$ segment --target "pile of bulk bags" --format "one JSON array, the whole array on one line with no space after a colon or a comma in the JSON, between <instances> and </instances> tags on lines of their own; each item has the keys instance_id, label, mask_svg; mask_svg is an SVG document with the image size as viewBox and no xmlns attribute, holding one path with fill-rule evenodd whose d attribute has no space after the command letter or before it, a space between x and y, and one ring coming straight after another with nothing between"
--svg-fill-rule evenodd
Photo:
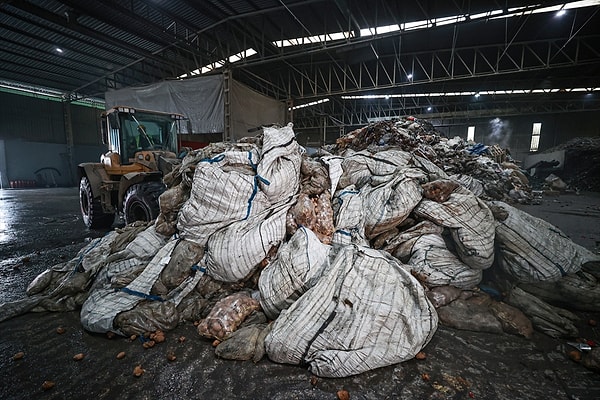
<instances>
[{"instance_id":1,"label":"pile of bulk bags","mask_svg":"<svg viewBox=\"0 0 600 400\"><path fill-rule=\"evenodd\" d=\"M598 256L576 245L553 227L498 200L514 199L509 192L531 193L523 179L481 152L474 154L464 142L442 138L428 122L407 118L396 121L379 122L350 133L310 158L296 141L292 125L264 128L261 135L234 143L215 143L186 155L179 166L164 178L169 188L160 198L160 215L154 223L128 225L90 243L71 261L50 268L32 282L25 300L0 305L0 320L29 311L81 309L81 324L92 332L115 332L123 335L173 329L182 321L199 322L199 335L220 341L215 353L220 357L258 360L265 354L275 362L307 365L314 374L327 377L348 376L412 358L428 344L438 326L438 309L444 323L461 329L460 312L476 310L487 328L530 336L531 322L544 307L520 311L521 284L565 279L600 261ZM478 287L485 272L494 270L501 272L513 306L487 295ZM600 293L586 297L586 307L600 306ZM587 274L586 279L596 279L597 275ZM544 331L543 323L534 326Z\"/></svg>"}]
</instances>

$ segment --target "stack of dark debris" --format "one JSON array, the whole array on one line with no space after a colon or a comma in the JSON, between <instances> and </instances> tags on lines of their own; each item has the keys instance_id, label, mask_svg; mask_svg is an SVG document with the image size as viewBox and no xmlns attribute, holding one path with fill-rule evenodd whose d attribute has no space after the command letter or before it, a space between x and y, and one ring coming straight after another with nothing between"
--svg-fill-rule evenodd
<instances>
[{"instance_id":1,"label":"stack of dark debris","mask_svg":"<svg viewBox=\"0 0 600 400\"><path fill-rule=\"evenodd\" d=\"M600 306L600 257L574 243L558 229L507 204L529 198L527 180L502 149L468 145L459 139L441 138L428 123L409 118L397 121L373 124L342 137L336 144L309 158L295 140L292 126L263 128L263 134L234 143L216 143L189 153L165 179L169 189L160 197L161 214L154 223L128 225L88 244L75 259L49 268L29 285L27 299L0 305L0 320L29 311L81 310L81 322L88 331L152 337L151 332L173 330L179 323L197 323L199 335L214 342L217 357L259 361L265 354L274 362L307 365L314 374L327 377L348 376L413 358L427 345L440 323L461 329L531 336L534 328L554 337L577 338L576 317L570 310L597 310ZM600 348L593 348L583 359L597 359Z\"/></svg>"},{"instance_id":2,"label":"stack of dark debris","mask_svg":"<svg viewBox=\"0 0 600 400\"><path fill-rule=\"evenodd\" d=\"M562 171L554 173L565 183L563 190L568 189L576 191L587 191L600 192L600 137L579 137L547 150L543 153L550 153L559 150L565 150L565 161Z\"/></svg>"},{"instance_id":3,"label":"stack of dark debris","mask_svg":"<svg viewBox=\"0 0 600 400\"><path fill-rule=\"evenodd\" d=\"M495 145L491 146L469 143L459 137L448 139L439 134L432 125L425 121L409 117L399 120L378 122L352 132L339 139L335 146L330 146L327 150L343 155L347 150L376 152L382 149L397 148L421 157L437 166L449 177L462 182L479 197L486 200L500 200L512 203L529 204L533 198L528 177L512 158L507 150Z\"/></svg>"}]
</instances>

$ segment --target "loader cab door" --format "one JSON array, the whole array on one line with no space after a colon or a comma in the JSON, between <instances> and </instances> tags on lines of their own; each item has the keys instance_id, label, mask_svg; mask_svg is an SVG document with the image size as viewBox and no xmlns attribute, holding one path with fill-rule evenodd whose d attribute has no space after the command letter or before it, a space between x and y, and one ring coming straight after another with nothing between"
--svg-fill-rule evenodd
<instances>
[{"instance_id":1,"label":"loader cab door","mask_svg":"<svg viewBox=\"0 0 600 400\"><path fill-rule=\"evenodd\" d=\"M108 151L115 152L120 154L121 152L120 127L120 123L117 112L110 112L108 113L103 113L101 117L101 124L102 140L103 144L107 145Z\"/></svg>"}]
</instances>

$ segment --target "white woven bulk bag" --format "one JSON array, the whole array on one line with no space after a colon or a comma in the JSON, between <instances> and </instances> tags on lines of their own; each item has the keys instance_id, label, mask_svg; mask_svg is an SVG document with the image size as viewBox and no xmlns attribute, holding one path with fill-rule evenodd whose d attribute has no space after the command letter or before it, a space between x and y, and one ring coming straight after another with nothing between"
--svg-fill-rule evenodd
<instances>
[{"instance_id":1,"label":"white woven bulk bag","mask_svg":"<svg viewBox=\"0 0 600 400\"><path fill-rule=\"evenodd\" d=\"M330 194L332 195L336 192L340 179L343 174L343 167L342 169L343 158L336 156L324 156L320 158L322 162L326 164L328 168L328 172L330 183L331 181Z\"/></svg>"},{"instance_id":2,"label":"white woven bulk bag","mask_svg":"<svg viewBox=\"0 0 600 400\"><path fill-rule=\"evenodd\" d=\"M413 164L417 167L426 172L429 177L430 182L431 181L439 179L447 179L448 177L447 173L444 171L434 163L427 158L419 156L415 154L413 157Z\"/></svg>"},{"instance_id":3,"label":"white woven bulk bag","mask_svg":"<svg viewBox=\"0 0 600 400\"><path fill-rule=\"evenodd\" d=\"M105 265L98 271L93 280L89 289L90 292L103 287L113 285L114 282L123 280L130 281L138 275L148 263L168 242L168 238L156 232L154 224L138 233L132 241L121 251L110 254L106 259Z\"/></svg>"},{"instance_id":4,"label":"white woven bulk bag","mask_svg":"<svg viewBox=\"0 0 600 400\"><path fill-rule=\"evenodd\" d=\"M286 126L281 128L265 127L263 130L263 143L261 153L261 159L256 170L258 175L263 178L259 182L260 188L272 204L297 193L299 189L301 160L304 150L296 141L293 129L291 123Z\"/></svg>"},{"instance_id":5,"label":"white woven bulk bag","mask_svg":"<svg viewBox=\"0 0 600 400\"><path fill-rule=\"evenodd\" d=\"M405 220L413 209L421 200L421 187L416 180L408 176L403 172L408 170L403 169L386 176L374 176L369 185L365 185L361 190L360 196L363 197L365 235L369 240L384 232L393 228Z\"/></svg>"},{"instance_id":6,"label":"white woven bulk bag","mask_svg":"<svg viewBox=\"0 0 600 400\"><path fill-rule=\"evenodd\" d=\"M278 245L285 238L286 230L286 214L294 199L291 198L244 220L234 222L212 234L206 245L205 254L201 262L206 268L209 275L215 279L226 282L236 282L245 278L254 271L262 260L266 258L271 248Z\"/></svg>"},{"instance_id":7,"label":"white woven bulk bag","mask_svg":"<svg viewBox=\"0 0 600 400\"><path fill-rule=\"evenodd\" d=\"M103 333L111 331L119 334L123 334L113 324L114 318L120 313L134 308L136 304L145 299L153 298L150 294L151 289L170 260L170 256L177 243L177 240L172 240L159 250L140 275L127 286L119 290L113 287L99 287L91 292L89 296L82 306L80 314L82 324L85 329L92 332Z\"/></svg>"},{"instance_id":8,"label":"white woven bulk bag","mask_svg":"<svg viewBox=\"0 0 600 400\"><path fill-rule=\"evenodd\" d=\"M471 268L460 260L457 256L448 249L442 235L443 228L428 221L423 221L412 228L401 233L394 241L400 244L392 254L402 260L406 260L406 266L430 287L451 285L463 289L471 289L478 285L482 278L482 270Z\"/></svg>"},{"instance_id":9,"label":"white woven bulk bag","mask_svg":"<svg viewBox=\"0 0 600 400\"><path fill-rule=\"evenodd\" d=\"M504 211L502 218L497 217L496 230L496 238L499 249L498 256L501 267L516 279L521 282L551 281L556 280L567 274L579 271L583 264L595 261L600 261L600 257L574 242L555 226L543 220L500 201L493 201L488 203L493 207L497 207Z\"/></svg>"},{"instance_id":10,"label":"white woven bulk bag","mask_svg":"<svg viewBox=\"0 0 600 400\"><path fill-rule=\"evenodd\" d=\"M461 185L469 190L478 197L484 194L485 190L483 185L481 181L468 175L460 174L454 174L448 178L455 181Z\"/></svg>"},{"instance_id":11,"label":"white woven bulk bag","mask_svg":"<svg viewBox=\"0 0 600 400\"><path fill-rule=\"evenodd\" d=\"M411 359L429 342L437 327L438 318L434 308L427 298L421 285L411 274L400 266L397 260L385 253L365 247L353 246L343 246L339 251L330 268L317 283L296 301L275 320L265 343L268 357L275 362L295 364L308 364L312 374L324 377L345 377Z\"/></svg>"},{"instance_id":12,"label":"white woven bulk bag","mask_svg":"<svg viewBox=\"0 0 600 400\"><path fill-rule=\"evenodd\" d=\"M375 160L388 162L401 168L405 168L411 166L413 155L412 157L411 153L400 150L387 150L383 151L380 151L372 155Z\"/></svg>"},{"instance_id":13,"label":"white woven bulk bag","mask_svg":"<svg viewBox=\"0 0 600 400\"><path fill-rule=\"evenodd\" d=\"M444 227L449 228L460 260L473 269L486 269L492 265L494 258L494 241L495 231L494 218L487 205L466 188L458 186L452 191L447 200L439 202L424 198L414 210L415 215L424 218Z\"/></svg>"},{"instance_id":14,"label":"white woven bulk bag","mask_svg":"<svg viewBox=\"0 0 600 400\"><path fill-rule=\"evenodd\" d=\"M385 158L379 158L364 149L363 151L355 153L350 156L344 158L342 165L343 172L339 181L338 186L343 188L352 185L361 186L373 176L383 176L391 174L399 168L398 164Z\"/></svg>"},{"instance_id":15,"label":"white woven bulk bag","mask_svg":"<svg viewBox=\"0 0 600 400\"><path fill-rule=\"evenodd\" d=\"M263 310L269 318L275 319L283 309L287 308L318 281L328 264L328 256L331 247L322 243L314 233L309 229L302 227L295 232L288 242L282 244L277 253L277 257L261 272L258 284L260 295L260 303Z\"/></svg>"},{"instance_id":16,"label":"white woven bulk bag","mask_svg":"<svg viewBox=\"0 0 600 400\"><path fill-rule=\"evenodd\" d=\"M122 251L110 254L107 261L112 261L120 259L125 259L135 257L142 260L148 260L154 256L167 242L168 238L161 234L157 233L154 225L151 225L139 233L134 238Z\"/></svg>"},{"instance_id":17,"label":"white woven bulk bag","mask_svg":"<svg viewBox=\"0 0 600 400\"><path fill-rule=\"evenodd\" d=\"M235 221L239 221L261 212L269 207L270 203L265 195L259 188L260 177L256 174L255 169L259 160L258 151L227 151L211 159L204 159L197 164L190 196L179 212L177 225L181 237L201 245L205 244L211 234Z\"/></svg>"},{"instance_id":18,"label":"white woven bulk bag","mask_svg":"<svg viewBox=\"0 0 600 400\"><path fill-rule=\"evenodd\" d=\"M334 218L335 230L332 242L336 244L346 245L351 244L356 244L366 246L370 245L365 237L364 228L365 211L363 203L363 198L354 185L352 185L336 192L332 200L332 206L334 213Z\"/></svg>"}]
</instances>

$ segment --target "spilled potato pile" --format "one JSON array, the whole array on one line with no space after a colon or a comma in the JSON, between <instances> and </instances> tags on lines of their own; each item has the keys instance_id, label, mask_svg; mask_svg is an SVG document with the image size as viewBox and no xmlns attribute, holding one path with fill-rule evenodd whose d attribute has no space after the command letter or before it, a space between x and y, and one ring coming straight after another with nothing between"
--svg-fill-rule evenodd
<instances>
[{"instance_id":1,"label":"spilled potato pile","mask_svg":"<svg viewBox=\"0 0 600 400\"><path fill-rule=\"evenodd\" d=\"M475 153L461 140L441 138L427 122L408 118L369 125L345 136L310 158L296 141L292 126L266 127L261 135L234 143L215 143L186 155L179 166L164 178L168 188L160 197L160 216L151 224L134 223L91 242L73 260L51 267L30 283L25 300L0 305L0 321L27 311L59 311L81 309L81 322L89 332L112 332L122 335L171 330L184 321L197 322L199 336L215 341L217 357L259 361L265 354L274 362L307 365L316 376L343 377L411 359L427 345L440 322L461 329L511 333L530 337L533 327L553 336L574 336L573 314L549 305L558 287L569 295L560 298L563 304L599 307L598 264L600 257L573 243L560 230L511 206L507 202L526 202L531 191L525 176L511 160ZM587 288L583 304L578 290L569 290L584 281ZM481 282L492 279L495 288Z\"/></svg>"}]
</instances>

